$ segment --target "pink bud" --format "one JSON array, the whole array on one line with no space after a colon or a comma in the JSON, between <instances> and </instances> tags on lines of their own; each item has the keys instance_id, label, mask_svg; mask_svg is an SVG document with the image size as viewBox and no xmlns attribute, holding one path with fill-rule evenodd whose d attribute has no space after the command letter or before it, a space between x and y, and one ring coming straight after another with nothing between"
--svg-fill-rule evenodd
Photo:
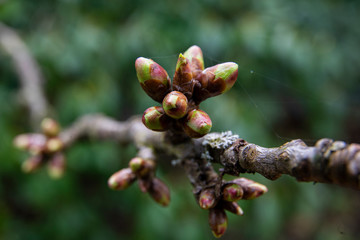
<instances>
[{"instance_id":1,"label":"pink bud","mask_svg":"<svg viewBox=\"0 0 360 240\"><path fill-rule=\"evenodd\" d=\"M170 202L170 193L168 188L161 180L157 178L153 178L152 180L152 184L150 186L149 191L148 191L151 197L158 203L163 206L167 206Z\"/></svg>"},{"instance_id":2,"label":"pink bud","mask_svg":"<svg viewBox=\"0 0 360 240\"><path fill-rule=\"evenodd\" d=\"M202 209L208 209L214 207L216 203L215 201L216 199L215 193L213 188L209 188L202 191L201 192L199 196L199 204Z\"/></svg>"},{"instance_id":3,"label":"pink bud","mask_svg":"<svg viewBox=\"0 0 360 240\"><path fill-rule=\"evenodd\" d=\"M136 177L134 173L132 172L130 168L125 168L115 173L109 178L108 182L108 186L112 189L117 190L121 190L125 189L131 185L136 179Z\"/></svg>"},{"instance_id":4,"label":"pink bud","mask_svg":"<svg viewBox=\"0 0 360 240\"><path fill-rule=\"evenodd\" d=\"M225 232L227 228L227 217L225 212L224 209L218 208L212 208L210 209L209 210L209 224L212 230L213 235L217 238L221 237Z\"/></svg>"}]
</instances>

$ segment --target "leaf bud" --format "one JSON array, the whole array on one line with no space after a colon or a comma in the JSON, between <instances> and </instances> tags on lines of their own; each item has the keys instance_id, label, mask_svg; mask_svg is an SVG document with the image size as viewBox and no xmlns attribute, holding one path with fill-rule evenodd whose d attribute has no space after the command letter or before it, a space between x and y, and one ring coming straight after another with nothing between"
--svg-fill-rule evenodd
<instances>
[{"instance_id":1,"label":"leaf bud","mask_svg":"<svg viewBox=\"0 0 360 240\"><path fill-rule=\"evenodd\" d=\"M163 108L166 114L172 118L177 119L179 119L185 116L188 110L188 102L187 97L182 93L177 91L173 91L168 94L167 94L163 100Z\"/></svg>"},{"instance_id":2,"label":"leaf bud","mask_svg":"<svg viewBox=\"0 0 360 240\"><path fill-rule=\"evenodd\" d=\"M153 160L140 158L141 157L136 157L130 160L132 161L129 162L129 166L131 169L133 173L140 177L144 177L149 175L149 173L155 169L155 163Z\"/></svg>"},{"instance_id":3,"label":"leaf bud","mask_svg":"<svg viewBox=\"0 0 360 240\"><path fill-rule=\"evenodd\" d=\"M248 200L256 198L262 195L268 191L267 187L266 186L251 180L246 178L237 178L231 181L232 182L238 185L242 188L244 193L242 199L244 199Z\"/></svg>"},{"instance_id":4,"label":"leaf bud","mask_svg":"<svg viewBox=\"0 0 360 240\"><path fill-rule=\"evenodd\" d=\"M56 152L51 158L48 164L48 173L50 177L54 179L58 179L62 177L64 173L66 165L66 159L64 153L60 152Z\"/></svg>"},{"instance_id":5,"label":"leaf bud","mask_svg":"<svg viewBox=\"0 0 360 240\"><path fill-rule=\"evenodd\" d=\"M222 201L221 203L221 207L222 207L226 210L234 214L239 215L243 215L243 210L241 208L236 202Z\"/></svg>"},{"instance_id":6,"label":"leaf bud","mask_svg":"<svg viewBox=\"0 0 360 240\"><path fill-rule=\"evenodd\" d=\"M137 77L143 90L154 100L161 103L164 97L171 89L171 84L170 79L166 71L158 64L152 60L142 57L138 57L135 62L135 68L137 73Z\"/></svg>"},{"instance_id":7,"label":"leaf bud","mask_svg":"<svg viewBox=\"0 0 360 240\"><path fill-rule=\"evenodd\" d=\"M48 118L44 118L41 123L41 127L42 131L46 136L51 137L57 136L59 134L60 128L59 124L54 119Z\"/></svg>"},{"instance_id":8,"label":"leaf bud","mask_svg":"<svg viewBox=\"0 0 360 240\"><path fill-rule=\"evenodd\" d=\"M132 172L130 168L125 168L115 173L110 177L108 181L108 185L111 189L116 190L121 190L125 189L131 185L136 179L136 177L134 173Z\"/></svg>"},{"instance_id":9,"label":"leaf bud","mask_svg":"<svg viewBox=\"0 0 360 240\"><path fill-rule=\"evenodd\" d=\"M163 206L167 206L170 202L170 193L168 188L161 180L157 178L153 178L148 192L149 192L150 196L158 203Z\"/></svg>"},{"instance_id":10,"label":"leaf bud","mask_svg":"<svg viewBox=\"0 0 360 240\"><path fill-rule=\"evenodd\" d=\"M23 162L21 167L23 171L23 172L27 173L31 173L38 169L41 166L42 160L43 159L41 155L34 155L36 156L32 156Z\"/></svg>"},{"instance_id":11,"label":"leaf bud","mask_svg":"<svg viewBox=\"0 0 360 240\"><path fill-rule=\"evenodd\" d=\"M216 203L215 201L216 199L215 192L213 188L209 188L202 191L201 192L199 196L199 204L202 209L209 209L214 207Z\"/></svg>"},{"instance_id":12,"label":"leaf bud","mask_svg":"<svg viewBox=\"0 0 360 240\"><path fill-rule=\"evenodd\" d=\"M194 109L188 113L184 122L183 123L183 128L185 132L189 137L194 138L198 138L203 136L210 132L212 126L212 122L208 114L203 111L198 109Z\"/></svg>"},{"instance_id":13,"label":"leaf bud","mask_svg":"<svg viewBox=\"0 0 360 240\"><path fill-rule=\"evenodd\" d=\"M46 152L51 153L57 152L63 149L64 145L61 139L57 137L53 137L53 138L48 139L46 143L46 149L45 147Z\"/></svg>"},{"instance_id":14,"label":"leaf bud","mask_svg":"<svg viewBox=\"0 0 360 240\"><path fill-rule=\"evenodd\" d=\"M223 199L226 201L234 202L239 200L242 198L243 194L243 190L239 185L235 184L227 184L223 189L222 194L223 192Z\"/></svg>"},{"instance_id":15,"label":"leaf bud","mask_svg":"<svg viewBox=\"0 0 360 240\"><path fill-rule=\"evenodd\" d=\"M209 210L209 224L212 231L213 235L217 238L221 237L225 232L227 228L227 217L225 212L224 209L220 208L212 208L210 209Z\"/></svg>"},{"instance_id":16,"label":"leaf bud","mask_svg":"<svg viewBox=\"0 0 360 240\"><path fill-rule=\"evenodd\" d=\"M194 45L185 51L184 56L185 58L189 60L191 68L193 73L195 73L198 71L203 71L204 69L204 63L203 56L201 48L195 45Z\"/></svg>"},{"instance_id":17,"label":"leaf bud","mask_svg":"<svg viewBox=\"0 0 360 240\"><path fill-rule=\"evenodd\" d=\"M163 108L158 106L154 106L147 109L145 111L143 115L142 120L143 124L148 128L154 131L165 131L168 129L170 120L168 116L165 113Z\"/></svg>"}]
</instances>

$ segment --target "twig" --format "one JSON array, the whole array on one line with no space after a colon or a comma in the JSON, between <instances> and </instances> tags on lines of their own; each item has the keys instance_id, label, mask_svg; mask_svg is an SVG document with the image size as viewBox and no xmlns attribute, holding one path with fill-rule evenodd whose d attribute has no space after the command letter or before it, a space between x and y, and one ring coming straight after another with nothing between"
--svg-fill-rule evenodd
<instances>
[{"instance_id":1,"label":"twig","mask_svg":"<svg viewBox=\"0 0 360 240\"><path fill-rule=\"evenodd\" d=\"M30 114L31 121L34 126L38 126L41 119L47 116L48 112L48 104L44 95L43 89L43 85L44 79L42 75L39 67L37 63L30 54L28 49L17 33L7 26L0 22L0 46L11 58L21 83L21 92L24 98L24 102L29 110Z\"/></svg>"}]
</instances>

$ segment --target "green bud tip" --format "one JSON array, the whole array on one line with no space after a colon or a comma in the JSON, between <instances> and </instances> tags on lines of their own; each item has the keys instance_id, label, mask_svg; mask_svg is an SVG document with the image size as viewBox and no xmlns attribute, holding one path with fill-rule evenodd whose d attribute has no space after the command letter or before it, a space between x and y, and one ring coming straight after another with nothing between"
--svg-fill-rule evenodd
<instances>
[{"instance_id":1,"label":"green bud tip","mask_svg":"<svg viewBox=\"0 0 360 240\"><path fill-rule=\"evenodd\" d=\"M108 185L111 189L116 190L121 190L125 189L131 185L136 179L136 177L134 173L132 172L130 168L124 168L126 169L121 169L121 170L115 173L110 177L108 181Z\"/></svg>"},{"instance_id":2,"label":"green bud tip","mask_svg":"<svg viewBox=\"0 0 360 240\"><path fill-rule=\"evenodd\" d=\"M135 67L137 74L138 79L140 83L144 83L149 80L155 80L159 81L163 84L165 85L169 85L170 84L170 80L168 75L166 71L158 64L151 59L149 59L142 57L140 57L136 59L135 63Z\"/></svg>"},{"instance_id":3,"label":"green bud tip","mask_svg":"<svg viewBox=\"0 0 360 240\"><path fill-rule=\"evenodd\" d=\"M139 157L135 157L137 158L133 158L129 163L129 166L131 169L133 173L140 177L144 177L148 175L155 167L155 165L154 161L146 159L141 158Z\"/></svg>"},{"instance_id":4,"label":"green bud tip","mask_svg":"<svg viewBox=\"0 0 360 240\"><path fill-rule=\"evenodd\" d=\"M195 45L193 46L192 46L187 50L185 51L184 56L186 58L190 60L193 70L204 70L204 63L203 56L201 48Z\"/></svg>"},{"instance_id":5,"label":"green bud tip","mask_svg":"<svg viewBox=\"0 0 360 240\"><path fill-rule=\"evenodd\" d=\"M225 83L225 87L223 91L221 92L223 93L229 90L234 84L237 78L238 72L238 65L235 63L231 62L227 62L227 63L218 64L216 69L214 73L215 75L215 80L213 81L219 81L220 79L224 81Z\"/></svg>"},{"instance_id":6,"label":"green bud tip","mask_svg":"<svg viewBox=\"0 0 360 240\"><path fill-rule=\"evenodd\" d=\"M183 124L183 128L184 130L187 135L193 138L198 138L203 136L210 132L212 126L212 122L208 114L201 110L195 109L188 113L185 123Z\"/></svg>"},{"instance_id":7,"label":"green bud tip","mask_svg":"<svg viewBox=\"0 0 360 240\"><path fill-rule=\"evenodd\" d=\"M46 145L46 151L50 153L52 153L62 150L64 145L63 144L62 140L60 138L54 137L55 138L51 138L47 140Z\"/></svg>"},{"instance_id":8,"label":"green bud tip","mask_svg":"<svg viewBox=\"0 0 360 240\"><path fill-rule=\"evenodd\" d=\"M187 64L187 60L185 56L181 53L180 52L176 66L176 70L177 72L180 68L181 67Z\"/></svg>"},{"instance_id":9,"label":"green bud tip","mask_svg":"<svg viewBox=\"0 0 360 240\"><path fill-rule=\"evenodd\" d=\"M157 178L153 178L148 192L149 192L150 195L156 202L165 207L166 205L167 207L170 202L170 193L168 187L162 181Z\"/></svg>"},{"instance_id":10,"label":"green bud tip","mask_svg":"<svg viewBox=\"0 0 360 240\"><path fill-rule=\"evenodd\" d=\"M188 101L186 96L182 93L178 91L173 91L168 94L167 94L163 100L163 108L166 114L172 118L177 119L179 119L185 116L188 110Z\"/></svg>"},{"instance_id":11,"label":"green bud tip","mask_svg":"<svg viewBox=\"0 0 360 240\"><path fill-rule=\"evenodd\" d=\"M26 150L28 148L29 144L29 139L28 134L22 134L17 136L16 136L13 142L14 146L19 149L22 150Z\"/></svg>"},{"instance_id":12,"label":"green bud tip","mask_svg":"<svg viewBox=\"0 0 360 240\"><path fill-rule=\"evenodd\" d=\"M228 211L237 215L242 215L244 214L243 211L239 205L235 202L233 202L223 201L221 205L224 209Z\"/></svg>"},{"instance_id":13,"label":"green bud tip","mask_svg":"<svg viewBox=\"0 0 360 240\"><path fill-rule=\"evenodd\" d=\"M60 126L59 125L54 119L48 118L44 118L41 123L41 128L43 132L46 136L52 137L57 136L60 130Z\"/></svg>"},{"instance_id":14,"label":"green bud tip","mask_svg":"<svg viewBox=\"0 0 360 240\"><path fill-rule=\"evenodd\" d=\"M147 109L145 111L143 115L142 120L143 124L148 128L154 131L164 131L168 129L168 125L170 120L165 114L163 108L158 106L154 106Z\"/></svg>"},{"instance_id":15,"label":"green bud tip","mask_svg":"<svg viewBox=\"0 0 360 240\"><path fill-rule=\"evenodd\" d=\"M42 156L40 155L37 155L33 156L24 161L21 167L23 172L28 173L29 173L33 172L39 168L42 162Z\"/></svg>"},{"instance_id":16,"label":"green bud tip","mask_svg":"<svg viewBox=\"0 0 360 240\"><path fill-rule=\"evenodd\" d=\"M62 177L65 171L65 167L66 163L65 155L61 152L59 152L53 155L48 165L48 173L50 177L54 179L58 179Z\"/></svg>"},{"instance_id":17,"label":"green bud tip","mask_svg":"<svg viewBox=\"0 0 360 240\"><path fill-rule=\"evenodd\" d=\"M214 189L206 189L202 191L199 196L199 204L202 209L207 209L211 208L215 206L215 201L216 199Z\"/></svg>"},{"instance_id":18,"label":"green bud tip","mask_svg":"<svg viewBox=\"0 0 360 240\"><path fill-rule=\"evenodd\" d=\"M221 237L225 232L227 228L227 217L225 212L224 209L216 208L211 208L213 209L209 209L209 224L212 231L213 235L217 238Z\"/></svg>"},{"instance_id":19,"label":"green bud tip","mask_svg":"<svg viewBox=\"0 0 360 240\"><path fill-rule=\"evenodd\" d=\"M243 195L243 190L239 185L235 184L230 184L226 186L225 186L223 190L223 198L224 200L232 202L237 201L241 199Z\"/></svg>"}]
</instances>

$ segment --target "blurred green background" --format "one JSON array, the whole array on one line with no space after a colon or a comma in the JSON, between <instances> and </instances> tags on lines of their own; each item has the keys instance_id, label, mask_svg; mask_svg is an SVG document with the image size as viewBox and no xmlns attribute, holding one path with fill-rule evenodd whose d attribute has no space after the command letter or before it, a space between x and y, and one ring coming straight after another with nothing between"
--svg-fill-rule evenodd
<instances>
[{"instance_id":1,"label":"blurred green background","mask_svg":"<svg viewBox=\"0 0 360 240\"><path fill-rule=\"evenodd\" d=\"M155 104L141 89L137 81L134 66L135 59L140 56L151 58L167 69L169 75L173 75L178 54L195 44L202 48L206 67L229 60L239 63L239 78L232 90L222 96L207 100L201 106L212 118L214 131L231 130L247 140L268 147L276 146L294 138L303 138L311 145L319 138L326 137L360 143L360 1L350 0L288 1L282 0L232 1L200 0L196 1L94 0L0 0L0 20L15 30L22 38L40 65L46 79L46 95L56 111L56 116L63 126L68 126L83 114L101 112L122 121ZM44 169L35 174L25 175L20 170L21 162L28 156L12 148L12 138L18 134L31 131L28 115L18 101L19 80L10 59L0 48L0 239L10 240L67 239L213 239L207 220L207 212L198 207L192 195L190 185L181 169L171 167L169 162L161 163L157 173L171 187L172 201L169 207L161 208L134 186L124 192L109 191L106 182L111 174L124 166L135 153L135 146L120 146L111 142L82 141L67 150L68 170L61 180L51 180ZM241 217L229 215L229 228L223 239L360 239L360 195L356 191L321 184L297 183L294 179L284 176L273 183L258 175L248 176L267 185L270 192L257 200L239 202L246 214Z\"/></svg>"}]
</instances>

